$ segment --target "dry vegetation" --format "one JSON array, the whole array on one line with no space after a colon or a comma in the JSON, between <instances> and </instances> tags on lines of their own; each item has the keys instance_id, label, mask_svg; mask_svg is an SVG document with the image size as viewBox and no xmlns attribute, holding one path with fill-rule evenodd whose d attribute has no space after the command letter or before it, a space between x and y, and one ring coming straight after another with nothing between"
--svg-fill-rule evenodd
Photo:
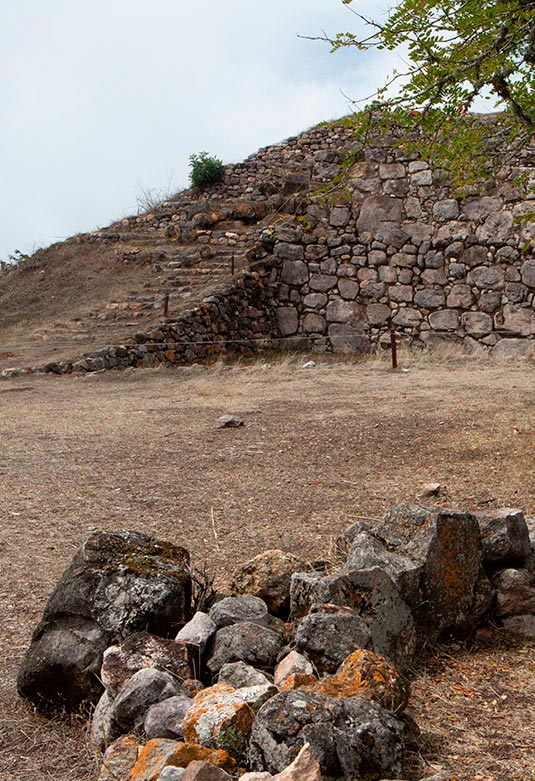
<instances>
[{"instance_id":1,"label":"dry vegetation","mask_svg":"<svg viewBox=\"0 0 535 781\"><path fill-rule=\"evenodd\" d=\"M0 550L1 560L0 651L5 664L0 683L0 780L5 781L87 781L96 777L95 761L85 743L84 721L48 723L17 698L14 687L17 668L47 597L78 545L94 529L132 528L187 545L197 566L206 563L222 586L236 564L269 547L281 547L316 559L331 549L333 537L356 518L377 519L390 504L416 496L427 481L439 481L443 487L442 503L461 508L516 506L534 514L533 457L535 434L535 372L532 364L510 366L448 358L404 359L401 370L393 374L383 361L322 365L304 371L304 356L264 364L139 370L79 377L38 376L0 381ZM409 759L408 775L415 779L443 767L461 781L526 781L535 778L535 721L535 643L512 641L493 628L464 642L443 646L426 660L413 681L412 714L423 732L420 747ZM246 421L243 429L215 430L214 421L223 413L239 414Z\"/></svg>"}]
</instances>

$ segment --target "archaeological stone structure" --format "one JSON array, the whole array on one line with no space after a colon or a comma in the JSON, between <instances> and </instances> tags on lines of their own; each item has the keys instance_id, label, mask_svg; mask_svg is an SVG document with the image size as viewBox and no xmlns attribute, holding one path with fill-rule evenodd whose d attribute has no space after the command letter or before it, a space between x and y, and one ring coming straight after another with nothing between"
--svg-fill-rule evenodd
<instances>
[{"instance_id":1,"label":"archaeological stone structure","mask_svg":"<svg viewBox=\"0 0 535 781\"><path fill-rule=\"evenodd\" d=\"M387 346L391 329L409 346L433 348L450 343L470 353L489 352L498 357L530 355L535 345L535 261L531 217L535 204L530 182L535 170L535 148L526 148L502 168L484 192L457 199L443 175L413 153L407 154L389 135L362 147L349 122L319 126L291 139L259 151L240 164L227 166L223 181L200 194L188 189L141 216L124 219L107 229L71 239L75 243L104 243L133 253L137 237L151 235L163 258L172 247L174 267L190 266L207 257L219 258L236 272L195 305L120 345L114 345L72 363L54 363L40 369L58 372L202 360L229 350L248 353L257 349L279 347L325 352L361 353ZM481 121L499 122L499 117L490 116Z\"/></svg>"}]
</instances>

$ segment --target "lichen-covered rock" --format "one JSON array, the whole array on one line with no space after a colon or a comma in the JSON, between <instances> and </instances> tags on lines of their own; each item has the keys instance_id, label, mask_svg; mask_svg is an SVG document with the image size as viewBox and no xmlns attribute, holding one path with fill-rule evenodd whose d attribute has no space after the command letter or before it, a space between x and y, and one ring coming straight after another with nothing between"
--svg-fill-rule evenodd
<instances>
[{"instance_id":1,"label":"lichen-covered rock","mask_svg":"<svg viewBox=\"0 0 535 781\"><path fill-rule=\"evenodd\" d=\"M416 621L420 642L436 640L444 631L466 630L469 622L473 624L490 608L490 590L484 589L478 593L486 581L482 566L483 552L478 522L474 516L468 513L460 513L409 503L403 503L390 509L374 530L386 540L389 550L394 550L411 560L413 567L408 573L400 572L396 581L403 597L411 609ZM415 573L418 577L419 589L414 591Z\"/></svg>"},{"instance_id":2,"label":"lichen-covered rock","mask_svg":"<svg viewBox=\"0 0 535 781\"><path fill-rule=\"evenodd\" d=\"M98 777L98 781L127 781L137 761L139 751L141 746L137 739L131 735L123 735L113 742L107 749L104 754L100 768Z\"/></svg>"},{"instance_id":3,"label":"lichen-covered rock","mask_svg":"<svg viewBox=\"0 0 535 781\"><path fill-rule=\"evenodd\" d=\"M209 670L212 674L217 673L225 663L243 661L255 667L266 668L272 668L284 644L284 639L279 633L258 624L247 622L243 622L224 627L218 630L209 649L206 654L206 663Z\"/></svg>"},{"instance_id":4,"label":"lichen-covered rock","mask_svg":"<svg viewBox=\"0 0 535 781\"><path fill-rule=\"evenodd\" d=\"M179 687L174 678L169 673L149 668L138 671L126 682L113 702L110 713L111 719L123 732L131 732L141 731L146 712L150 706L165 699L179 695Z\"/></svg>"},{"instance_id":5,"label":"lichen-covered rock","mask_svg":"<svg viewBox=\"0 0 535 781\"><path fill-rule=\"evenodd\" d=\"M474 513L479 525L481 533L485 563L493 564L502 562L511 564L516 561L523 562L533 554L529 537L529 530L521 510L508 508L499 508L501 509Z\"/></svg>"},{"instance_id":6,"label":"lichen-covered rock","mask_svg":"<svg viewBox=\"0 0 535 781\"><path fill-rule=\"evenodd\" d=\"M165 767L172 767L185 768L192 762L200 760L206 761L231 773L236 769L236 762L228 753L222 750L212 750L200 745L174 741L165 739L148 740L146 745L141 749L136 763L132 769L127 781L158 781L159 776Z\"/></svg>"},{"instance_id":7,"label":"lichen-covered rock","mask_svg":"<svg viewBox=\"0 0 535 781\"><path fill-rule=\"evenodd\" d=\"M268 624L268 611L266 603L260 598L250 595L244 595L236 597L227 597L216 603L210 610L210 618L215 623L217 628L220 628L243 622L255 623L264 626Z\"/></svg>"},{"instance_id":8,"label":"lichen-covered rock","mask_svg":"<svg viewBox=\"0 0 535 781\"><path fill-rule=\"evenodd\" d=\"M401 772L401 765L404 749L404 728L398 720L378 705L360 698L330 698L311 691L297 690L278 694L262 706L256 718L250 739L249 760L253 770L280 773L293 761L304 743L309 742L312 755L319 763L323 777L351 781L359 779L380 779L386 776L394 777Z\"/></svg>"},{"instance_id":9,"label":"lichen-covered rock","mask_svg":"<svg viewBox=\"0 0 535 781\"><path fill-rule=\"evenodd\" d=\"M96 700L102 690L99 674L104 650L133 632L145 630L161 635L173 635L180 624L190 619L191 581L189 573L189 554L185 549L144 534L125 532L95 532L77 551L70 566L63 575L48 602L20 669L17 684L19 693L44 710L75 709L85 700Z\"/></svg>"},{"instance_id":10,"label":"lichen-covered rock","mask_svg":"<svg viewBox=\"0 0 535 781\"><path fill-rule=\"evenodd\" d=\"M294 555L280 550L275 549L263 552L239 567L233 572L229 588L234 592L240 594L250 594L260 598L266 603L270 613L287 619L290 606L290 591L291 577L293 573L306 570L307 566L305 562Z\"/></svg>"},{"instance_id":11,"label":"lichen-covered rock","mask_svg":"<svg viewBox=\"0 0 535 781\"><path fill-rule=\"evenodd\" d=\"M143 724L143 730L147 739L164 738L179 740L183 739L183 731L182 726L185 714L194 703L193 698L182 695L177 695L166 699L150 706L146 711Z\"/></svg>"},{"instance_id":12,"label":"lichen-covered rock","mask_svg":"<svg viewBox=\"0 0 535 781\"><path fill-rule=\"evenodd\" d=\"M237 689L250 686L271 685L272 681L263 673L248 665L241 661L224 664L219 671L218 682L224 683Z\"/></svg>"},{"instance_id":13,"label":"lichen-covered rock","mask_svg":"<svg viewBox=\"0 0 535 781\"><path fill-rule=\"evenodd\" d=\"M320 672L334 672L348 655L358 648L369 648L371 644L371 635L367 624L354 609L330 604L313 605L309 613L298 625L295 641L295 647L297 651L306 655L314 664Z\"/></svg>"},{"instance_id":14,"label":"lichen-covered rock","mask_svg":"<svg viewBox=\"0 0 535 781\"><path fill-rule=\"evenodd\" d=\"M496 616L503 617L535 613L535 575L525 569L508 568L497 573L492 578L497 594Z\"/></svg>"},{"instance_id":15,"label":"lichen-covered rock","mask_svg":"<svg viewBox=\"0 0 535 781\"><path fill-rule=\"evenodd\" d=\"M361 697L379 704L384 708L392 712L397 713L403 710L408 702L410 690L408 682L398 671L395 667L382 657L368 650L357 650L346 659L334 674L304 688L309 691L315 691L327 697Z\"/></svg>"},{"instance_id":16,"label":"lichen-covered rock","mask_svg":"<svg viewBox=\"0 0 535 781\"><path fill-rule=\"evenodd\" d=\"M277 693L277 688L270 684L236 689L221 683L206 689L195 697L194 703L185 716L183 724L183 734L187 742L196 743L212 748L225 749L232 757L243 757L256 713L266 701Z\"/></svg>"},{"instance_id":17,"label":"lichen-covered rock","mask_svg":"<svg viewBox=\"0 0 535 781\"><path fill-rule=\"evenodd\" d=\"M138 632L129 636L118 645L111 646L104 652L101 670L101 680L111 696L115 697L125 683L138 671L147 668L152 668L170 673L178 683L193 677L193 671L186 645L172 640L158 637L145 632Z\"/></svg>"}]
</instances>

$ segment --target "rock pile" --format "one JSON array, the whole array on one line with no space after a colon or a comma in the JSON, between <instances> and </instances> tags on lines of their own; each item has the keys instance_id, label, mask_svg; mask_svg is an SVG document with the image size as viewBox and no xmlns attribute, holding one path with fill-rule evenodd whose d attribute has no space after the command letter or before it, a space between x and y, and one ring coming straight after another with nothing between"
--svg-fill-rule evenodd
<instances>
[{"instance_id":1,"label":"rock pile","mask_svg":"<svg viewBox=\"0 0 535 781\"><path fill-rule=\"evenodd\" d=\"M281 551L268 551L240 567L232 576L232 594L220 597L208 611L192 614L187 552L182 548L131 532L94 535L81 547L50 599L19 673L19 692L46 712L75 707L100 696L92 717L91 735L94 746L104 753L98 781L223 781L239 774L247 781L305 781L401 778L405 747L417 728L404 711L411 695L406 673L417 664L419 650L443 636L471 631L488 615L516 631L529 631L535 621L535 556L523 512L514 509L472 514L407 503L393 507L373 529L361 523L350 526L337 540L345 561L335 573L307 569L302 560Z\"/></svg>"}]
</instances>

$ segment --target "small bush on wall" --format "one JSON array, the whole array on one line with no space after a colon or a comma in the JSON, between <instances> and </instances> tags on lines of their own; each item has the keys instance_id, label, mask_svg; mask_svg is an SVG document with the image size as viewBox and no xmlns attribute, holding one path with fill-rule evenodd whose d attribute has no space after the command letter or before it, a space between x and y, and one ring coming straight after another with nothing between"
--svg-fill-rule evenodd
<instances>
[{"instance_id":1,"label":"small bush on wall","mask_svg":"<svg viewBox=\"0 0 535 781\"><path fill-rule=\"evenodd\" d=\"M218 182L224 177L224 166L221 160L215 157L211 157L205 152L191 155L189 159L191 168L190 177L191 183L196 190L203 190L210 185Z\"/></svg>"}]
</instances>

